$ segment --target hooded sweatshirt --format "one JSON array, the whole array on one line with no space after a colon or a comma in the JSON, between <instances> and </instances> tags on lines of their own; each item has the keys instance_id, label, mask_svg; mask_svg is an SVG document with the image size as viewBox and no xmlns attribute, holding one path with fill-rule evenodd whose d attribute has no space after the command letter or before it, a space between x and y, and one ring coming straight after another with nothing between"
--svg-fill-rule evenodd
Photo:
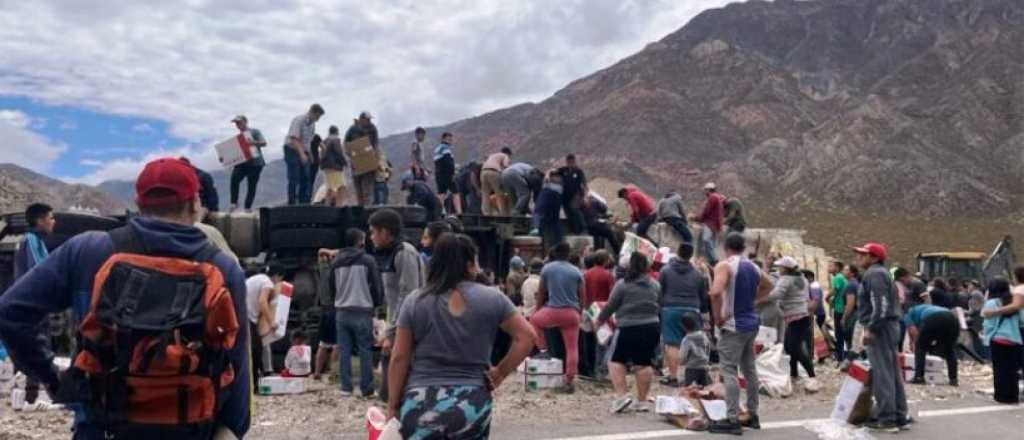
<instances>
[{"instance_id":1,"label":"hooded sweatshirt","mask_svg":"<svg viewBox=\"0 0 1024 440\"><path fill-rule=\"evenodd\" d=\"M49 314L71 308L76 322L81 322L88 310L95 275L114 252L113 242L106 232L89 232L73 237L33 270L17 281L0 299L0 334L18 369L45 384L55 384L58 380L52 354L45 351L37 341L36 325ZM237 336L235 345L227 354L236 378L226 391L227 395L223 407L216 416L216 423L229 429L241 439L250 428L250 388L251 384L249 368L249 334L245 325ZM208 244L206 236L196 228L151 218L132 218L129 223L138 233L140 244L152 254L190 259L196 257ZM222 253L218 253L211 261L222 273L233 300L238 322L247 322L246 292L244 275L238 264ZM103 439L103 432L90 422L91 418L87 412L76 414L76 438L91 439Z\"/></svg>"},{"instance_id":2,"label":"hooded sweatshirt","mask_svg":"<svg viewBox=\"0 0 1024 440\"><path fill-rule=\"evenodd\" d=\"M381 275L376 261L362 249L350 247L340 250L332 265L330 276L330 284L334 292L334 307L338 310L371 312L383 303L383 289Z\"/></svg>"},{"instance_id":3,"label":"hooded sweatshirt","mask_svg":"<svg viewBox=\"0 0 1024 440\"><path fill-rule=\"evenodd\" d=\"M386 331L388 337L393 337L396 330L396 323L401 306L405 298L412 292L422 287L425 283L424 268L419 253L411 244L404 242L397 242L390 248L377 250L375 256L381 275L388 313L388 325Z\"/></svg>"},{"instance_id":4,"label":"hooded sweatshirt","mask_svg":"<svg viewBox=\"0 0 1024 440\"><path fill-rule=\"evenodd\" d=\"M808 302L809 298L807 281L801 274L797 274L781 276L768 296L768 300L778 301L785 321L790 322L800 319L809 315L808 308Z\"/></svg>"},{"instance_id":5,"label":"hooded sweatshirt","mask_svg":"<svg viewBox=\"0 0 1024 440\"><path fill-rule=\"evenodd\" d=\"M657 219L662 220L671 218L686 219L685 205L682 198L679 194L674 192L666 194L666 196L657 203Z\"/></svg>"},{"instance_id":6,"label":"hooded sweatshirt","mask_svg":"<svg viewBox=\"0 0 1024 440\"><path fill-rule=\"evenodd\" d=\"M650 324L655 324L659 322L659 296L660 288L657 282L645 276L633 281L620 280L615 286L608 302L599 315L598 320L606 323L614 313L616 321L616 326L620 328Z\"/></svg>"},{"instance_id":7,"label":"hooded sweatshirt","mask_svg":"<svg viewBox=\"0 0 1024 440\"><path fill-rule=\"evenodd\" d=\"M661 307L677 307L690 308L703 312L709 310L708 288L706 278L690 262L675 257L669 264L661 270L658 281L661 287Z\"/></svg>"}]
</instances>

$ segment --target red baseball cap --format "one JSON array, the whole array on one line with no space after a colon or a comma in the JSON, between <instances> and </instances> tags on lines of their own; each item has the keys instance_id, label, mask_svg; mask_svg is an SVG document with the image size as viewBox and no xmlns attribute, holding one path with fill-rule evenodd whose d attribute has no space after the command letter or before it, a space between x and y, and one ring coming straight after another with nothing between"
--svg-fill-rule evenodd
<instances>
[{"instance_id":1,"label":"red baseball cap","mask_svg":"<svg viewBox=\"0 0 1024 440\"><path fill-rule=\"evenodd\" d=\"M199 186L196 173L188 163L180 159L170 158L162 158L147 163L136 182L136 204L141 207L146 206L160 206L191 201L196 198ZM150 194L154 190L165 190L163 194L156 195Z\"/></svg>"},{"instance_id":2,"label":"red baseball cap","mask_svg":"<svg viewBox=\"0 0 1024 440\"><path fill-rule=\"evenodd\" d=\"M873 242L869 242L860 247L856 247L852 248L854 252L860 254L864 254L873 256L881 260L886 260L887 256L887 249L884 245L877 243Z\"/></svg>"}]
</instances>

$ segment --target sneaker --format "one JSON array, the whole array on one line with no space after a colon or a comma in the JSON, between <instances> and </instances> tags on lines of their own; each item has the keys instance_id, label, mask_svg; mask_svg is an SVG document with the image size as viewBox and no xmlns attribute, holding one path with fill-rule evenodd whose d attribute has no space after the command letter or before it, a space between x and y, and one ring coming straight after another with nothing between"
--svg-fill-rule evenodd
<instances>
[{"instance_id":1,"label":"sneaker","mask_svg":"<svg viewBox=\"0 0 1024 440\"><path fill-rule=\"evenodd\" d=\"M712 421L708 429L709 433L722 434L742 435L743 431L742 427L737 421L727 420L720 421Z\"/></svg>"},{"instance_id":2,"label":"sneaker","mask_svg":"<svg viewBox=\"0 0 1024 440\"><path fill-rule=\"evenodd\" d=\"M374 398L375 394L376 393L372 390L369 391L360 394L363 399L370 399Z\"/></svg>"},{"instance_id":3,"label":"sneaker","mask_svg":"<svg viewBox=\"0 0 1024 440\"><path fill-rule=\"evenodd\" d=\"M612 414L619 414L625 412L632 405L633 401L630 397L623 397L612 401Z\"/></svg>"},{"instance_id":4,"label":"sneaker","mask_svg":"<svg viewBox=\"0 0 1024 440\"><path fill-rule=\"evenodd\" d=\"M821 388L820 383L816 379L812 378L807 379L802 381L802 384L806 392L810 394L817 393Z\"/></svg>"},{"instance_id":5,"label":"sneaker","mask_svg":"<svg viewBox=\"0 0 1024 440\"><path fill-rule=\"evenodd\" d=\"M532 357L533 359L538 360L549 360L553 358L547 350L541 350L538 354Z\"/></svg>"},{"instance_id":6,"label":"sneaker","mask_svg":"<svg viewBox=\"0 0 1024 440\"><path fill-rule=\"evenodd\" d=\"M873 431L879 432L894 433L898 433L900 430L900 426L893 422L869 421L866 425L867 428Z\"/></svg>"},{"instance_id":7,"label":"sneaker","mask_svg":"<svg viewBox=\"0 0 1024 440\"><path fill-rule=\"evenodd\" d=\"M906 431L910 430L912 424L916 423L916 421L912 416L908 416L901 421L896 423L900 431Z\"/></svg>"},{"instance_id":8,"label":"sneaker","mask_svg":"<svg viewBox=\"0 0 1024 440\"><path fill-rule=\"evenodd\" d=\"M677 388L681 386L677 378L665 378L660 381L660 384L666 386L673 388Z\"/></svg>"},{"instance_id":9,"label":"sneaker","mask_svg":"<svg viewBox=\"0 0 1024 440\"><path fill-rule=\"evenodd\" d=\"M957 379L953 379L949 381L949 385L953 387L957 387L959 386L958 381Z\"/></svg>"},{"instance_id":10,"label":"sneaker","mask_svg":"<svg viewBox=\"0 0 1024 440\"><path fill-rule=\"evenodd\" d=\"M347 391L343 390L340 392L340 396L343 397L350 397L354 394L353 393L352 391Z\"/></svg>"},{"instance_id":11,"label":"sneaker","mask_svg":"<svg viewBox=\"0 0 1024 440\"><path fill-rule=\"evenodd\" d=\"M561 394L574 394L575 392L575 388L574 384L570 382L563 385L555 389L555 392Z\"/></svg>"},{"instance_id":12,"label":"sneaker","mask_svg":"<svg viewBox=\"0 0 1024 440\"><path fill-rule=\"evenodd\" d=\"M746 423L740 425L752 428L750 429L760 430L761 426L759 422L759 416L755 415L751 415Z\"/></svg>"},{"instance_id":13,"label":"sneaker","mask_svg":"<svg viewBox=\"0 0 1024 440\"><path fill-rule=\"evenodd\" d=\"M908 383L916 385L925 385L926 383L925 379L922 377L915 377Z\"/></svg>"}]
</instances>

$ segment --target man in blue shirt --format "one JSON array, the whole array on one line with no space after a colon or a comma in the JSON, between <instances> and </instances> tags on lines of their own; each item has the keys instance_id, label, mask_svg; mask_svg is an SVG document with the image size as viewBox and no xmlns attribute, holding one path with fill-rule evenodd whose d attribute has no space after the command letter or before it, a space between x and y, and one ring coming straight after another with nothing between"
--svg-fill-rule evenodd
<instances>
[{"instance_id":1,"label":"man in blue shirt","mask_svg":"<svg viewBox=\"0 0 1024 440\"><path fill-rule=\"evenodd\" d=\"M25 235L16 253L14 262L15 280L19 279L36 266L42 263L48 256L48 251L45 241L46 237L53 233L56 223L52 207L42 203L36 203L29 206L26 210L25 215L29 230ZM47 351L51 351L52 347L48 320L43 319L38 328L40 345ZM39 383L32 378L27 378L25 402L29 404L35 403L39 393Z\"/></svg>"},{"instance_id":2,"label":"man in blue shirt","mask_svg":"<svg viewBox=\"0 0 1024 440\"><path fill-rule=\"evenodd\" d=\"M48 394L57 397L60 386L57 367L53 363L53 354L39 345L37 326L50 313L71 309L76 322L81 322L89 309L94 280L101 268L115 252L114 242L107 232L89 232L77 236L66 242L48 258L16 282L0 299L0 340L4 341L17 368L46 386ZM166 158L148 163L136 182L137 202L141 215L130 220L129 225L147 254L196 260L210 245L205 235L193 226L201 210L198 194L199 182L189 165L177 159ZM224 397L214 415L214 428L223 433L230 431L235 437L244 438L250 423L250 364L248 356L249 334L247 326L242 325L238 332L234 347L226 352L227 360L233 369L235 380L223 390ZM245 277L239 265L226 254L218 251L209 261L218 269L231 295L237 322L244 323L247 319ZM70 402L75 410L74 439L89 440L106 438L111 426L102 423L91 402Z\"/></svg>"},{"instance_id":3,"label":"man in blue shirt","mask_svg":"<svg viewBox=\"0 0 1024 440\"><path fill-rule=\"evenodd\" d=\"M927 304L922 304L910 308L904 319L915 354L915 374L911 384L925 384L924 376L926 356L930 350L934 346L939 354L946 360L950 386L958 386L958 366L955 352L960 330L959 321L952 311L943 307Z\"/></svg>"}]
</instances>

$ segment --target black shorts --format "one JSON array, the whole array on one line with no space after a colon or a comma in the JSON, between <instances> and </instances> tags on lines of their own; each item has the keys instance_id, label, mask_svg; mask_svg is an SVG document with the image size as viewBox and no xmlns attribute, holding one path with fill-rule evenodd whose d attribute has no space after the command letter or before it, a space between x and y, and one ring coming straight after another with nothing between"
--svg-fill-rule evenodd
<instances>
[{"instance_id":1,"label":"black shorts","mask_svg":"<svg viewBox=\"0 0 1024 440\"><path fill-rule=\"evenodd\" d=\"M438 194L448 194L454 192L454 186L455 166L454 159L450 156L445 156L440 159L435 161L435 176L437 191Z\"/></svg>"},{"instance_id":2,"label":"black shorts","mask_svg":"<svg viewBox=\"0 0 1024 440\"><path fill-rule=\"evenodd\" d=\"M611 358L612 362L623 364L631 364L635 366L651 366L660 340L660 323L652 323L643 325L619 328L614 344L614 351Z\"/></svg>"},{"instance_id":3,"label":"black shorts","mask_svg":"<svg viewBox=\"0 0 1024 440\"><path fill-rule=\"evenodd\" d=\"M328 310L321 313L318 331L318 339L321 346L333 346L337 345L336 312L334 308L328 308Z\"/></svg>"},{"instance_id":4,"label":"black shorts","mask_svg":"<svg viewBox=\"0 0 1024 440\"><path fill-rule=\"evenodd\" d=\"M711 385L711 380L709 372L707 369L692 369L688 368L684 370L684 377L683 386L688 386L695 384L705 387Z\"/></svg>"}]
</instances>

